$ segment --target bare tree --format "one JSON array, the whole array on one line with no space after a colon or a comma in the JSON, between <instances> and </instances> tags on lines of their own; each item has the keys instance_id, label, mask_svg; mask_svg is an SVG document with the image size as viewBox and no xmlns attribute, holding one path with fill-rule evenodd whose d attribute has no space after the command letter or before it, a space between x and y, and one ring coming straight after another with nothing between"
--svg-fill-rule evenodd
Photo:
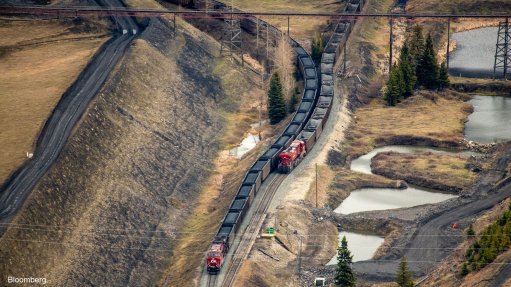
<instances>
[{"instance_id":1,"label":"bare tree","mask_svg":"<svg viewBox=\"0 0 511 287\"><path fill-rule=\"evenodd\" d=\"M283 36L279 41L276 49L274 55L274 64L275 62L274 70L279 73L283 90L285 101L289 103L291 97L295 91L295 79L294 75L295 71L294 58L294 53L292 48L288 41L287 36Z\"/></svg>"}]
</instances>

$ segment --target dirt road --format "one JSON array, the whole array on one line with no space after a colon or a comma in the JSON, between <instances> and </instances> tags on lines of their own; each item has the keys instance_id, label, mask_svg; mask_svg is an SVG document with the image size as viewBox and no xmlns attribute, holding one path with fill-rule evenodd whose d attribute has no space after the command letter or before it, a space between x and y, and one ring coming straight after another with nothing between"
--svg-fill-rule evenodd
<instances>
[{"instance_id":1,"label":"dirt road","mask_svg":"<svg viewBox=\"0 0 511 287\"><path fill-rule=\"evenodd\" d=\"M133 19L128 17L116 17L112 20L120 27L120 31L111 39L103 45L75 82L64 94L46 123L38 139L33 158L15 172L0 189L0 224L8 221L21 206L39 180L46 172L57 158L76 124L86 109L89 103L97 93L135 36L134 34L139 28ZM119 7L124 6L120 0L101 0L97 2L103 6ZM0 234L5 230L0 226ZM124 29L126 33L122 34Z\"/></svg>"},{"instance_id":2,"label":"dirt road","mask_svg":"<svg viewBox=\"0 0 511 287\"><path fill-rule=\"evenodd\" d=\"M496 168L484 176L474 188L475 195L470 198L458 198L452 208L447 208L442 211L419 222L417 230L406 245L396 247L403 247L402 252L395 252L379 260L358 262L354 264L356 271L363 277L369 280L389 281L395 279L395 273L401 254L405 256L415 277L424 276L437 263L447 256L451 250L464 240L463 229L453 230L451 227L453 223L462 221L475 216L491 208L501 201L511 196L511 181L507 181L493 190L490 181L496 181L504 175L503 171L511 159L511 151L508 147L504 157L498 161Z\"/></svg>"}]
</instances>

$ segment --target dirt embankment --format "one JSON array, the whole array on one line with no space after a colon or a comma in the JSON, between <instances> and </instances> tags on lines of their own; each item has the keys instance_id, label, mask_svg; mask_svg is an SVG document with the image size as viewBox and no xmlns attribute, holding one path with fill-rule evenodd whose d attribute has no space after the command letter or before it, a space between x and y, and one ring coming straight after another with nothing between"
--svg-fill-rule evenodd
<instances>
[{"instance_id":1,"label":"dirt embankment","mask_svg":"<svg viewBox=\"0 0 511 287\"><path fill-rule=\"evenodd\" d=\"M257 239L252 250L250 257L242 266L239 276L236 282L236 286L310 286L311 278L314 274L310 272L312 266L322 266L330 260L337 247L338 235L336 227L332 222L314 212L310 206L299 203L287 203L285 207L278 209L275 214L267 218L264 226L273 226L277 215L277 234L278 240L272 239ZM300 269L301 277L297 276ZM268 254L274 257L272 259Z\"/></svg>"},{"instance_id":2,"label":"dirt embankment","mask_svg":"<svg viewBox=\"0 0 511 287\"><path fill-rule=\"evenodd\" d=\"M431 153L413 154L406 154L394 152L378 153L371 161L371 168L373 173L394 179L402 179L409 183L420 186L445 191L456 193L460 193L470 187L476 178L477 172L482 171L487 165L481 160L466 157L450 155L443 155Z\"/></svg>"},{"instance_id":3,"label":"dirt embankment","mask_svg":"<svg viewBox=\"0 0 511 287\"><path fill-rule=\"evenodd\" d=\"M164 269L171 261L176 238L182 231L181 227L211 171L222 135L221 130L224 125L223 111L236 112L237 105L223 105L232 95L226 89L223 76L213 73L218 65L231 65L216 57L219 48L210 38L186 26L175 38L169 24L154 20L129 50L98 96L92 103L56 163L35 189L3 237L0 246L0 275L20 277L27 274L48 279L51 285L61 286L80 285L155 285Z\"/></svg>"},{"instance_id":4,"label":"dirt embankment","mask_svg":"<svg viewBox=\"0 0 511 287\"><path fill-rule=\"evenodd\" d=\"M2 146L2 155L0 159L0 186L27 158L27 153L33 152L38 135L46 120L66 90L75 80L99 47L109 38L109 32L103 21L63 20L38 20L22 18L1 18L0 23L0 93L0 146Z\"/></svg>"},{"instance_id":5,"label":"dirt embankment","mask_svg":"<svg viewBox=\"0 0 511 287\"><path fill-rule=\"evenodd\" d=\"M477 272L472 272L463 278L460 275L461 266L464 260L464 256L466 251L471 244L473 239L468 239L455 248L451 255L442 261L430 274L421 286L467 286L491 287L491 281L494 277L504 265L502 263L510 262L511 256L511 251L507 251L498 256L494 264L489 264L484 268ZM478 234L495 221L509 206L510 200L508 199L500 203L490 210L481 215L471 223L476 234Z\"/></svg>"}]
</instances>

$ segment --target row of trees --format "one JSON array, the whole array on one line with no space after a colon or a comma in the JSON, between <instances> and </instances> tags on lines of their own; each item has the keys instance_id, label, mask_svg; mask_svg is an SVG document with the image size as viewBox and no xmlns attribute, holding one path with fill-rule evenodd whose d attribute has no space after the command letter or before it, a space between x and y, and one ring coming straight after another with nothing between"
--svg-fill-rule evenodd
<instances>
[{"instance_id":1,"label":"row of trees","mask_svg":"<svg viewBox=\"0 0 511 287\"><path fill-rule=\"evenodd\" d=\"M464 276L470 272L479 270L494 261L497 256L504 251L509 249L511 246L511 204L508 209L499 217L497 221L486 228L479 237L479 239L474 241L466 252L465 256L466 262L463 263L461 267L461 275ZM471 225L467 231L467 236L472 240L475 235Z\"/></svg>"},{"instance_id":2,"label":"row of trees","mask_svg":"<svg viewBox=\"0 0 511 287\"><path fill-rule=\"evenodd\" d=\"M337 286L350 287L355 286L356 282L356 279L352 269L352 261L353 257L350 252L348 248L348 244L345 235L342 240L340 245L337 250L337 264L334 282ZM412 276L408 269L406 259L402 256L397 272L396 279L396 283L401 287L413 287L415 284L413 280Z\"/></svg>"},{"instance_id":3,"label":"row of trees","mask_svg":"<svg viewBox=\"0 0 511 287\"><path fill-rule=\"evenodd\" d=\"M385 95L385 99L390 106L394 106L403 99L410 97L415 89L422 88L433 90L442 90L449 86L448 72L445 63L439 65L434 48L431 34L424 40L422 29L418 24L414 28L412 33L405 41L401 49L401 53L397 62L392 67L387 84L387 89Z\"/></svg>"}]
</instances>

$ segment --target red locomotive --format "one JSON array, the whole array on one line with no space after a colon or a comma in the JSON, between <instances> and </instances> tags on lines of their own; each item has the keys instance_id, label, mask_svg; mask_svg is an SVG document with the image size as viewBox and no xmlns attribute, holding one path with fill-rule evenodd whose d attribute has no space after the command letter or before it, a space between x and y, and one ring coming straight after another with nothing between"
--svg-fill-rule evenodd
<instances>
[{"instance_id":1,"label":"red locomotive","mask_svg":"<svg viewBox=\"0 0 511 287\"><path fill-rule=\"evenodd\" d=\"M279 154L279 159L278 168L280 172L284 173L288 173L302 160L306 153L305 144L302 140L294 140L288 148L283 151Z\"/></svg>"},{"instance_id":2,"label":"red locomotive","mask_svg":"<svg viewBox=\"0 0 511 287\"><path fill-rule=\"evenodd\" d=\"M221 269L224 262L224 258L227 253L229 248L228 243L226 239L215 239L207 253L206 259L207 271L210 274L217 274Z\"/></svg>"}]
</instances>

